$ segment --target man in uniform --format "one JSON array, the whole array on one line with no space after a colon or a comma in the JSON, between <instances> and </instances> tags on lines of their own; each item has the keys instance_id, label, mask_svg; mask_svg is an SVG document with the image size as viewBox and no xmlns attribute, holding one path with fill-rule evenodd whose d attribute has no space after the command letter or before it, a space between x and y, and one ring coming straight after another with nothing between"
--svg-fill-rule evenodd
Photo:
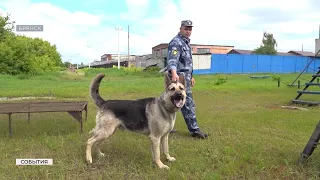
<instances>
[{"instance_id":1,"label":"man in uniform","mask_svg":"<svg viewBox=\"0 0 320 180\"><path fill-rule=\"evenodd\" d=\"M190 37L192 30L193 25L191 20L185 20L181 22L180 31L170 42L168 46L167 65L166 69L168 74L172 81L179 81L179 74L184 75L186 82L186 92L187 94L186 103L181 110L188 129L193 137L203 138L203 139L208 137L208 135L200 131L196 118L194 100L193 100L191 87L194 86L195 82L194 78L192 76L193 72L192 51L190 44Z\"/></svg>"}]
</instances>

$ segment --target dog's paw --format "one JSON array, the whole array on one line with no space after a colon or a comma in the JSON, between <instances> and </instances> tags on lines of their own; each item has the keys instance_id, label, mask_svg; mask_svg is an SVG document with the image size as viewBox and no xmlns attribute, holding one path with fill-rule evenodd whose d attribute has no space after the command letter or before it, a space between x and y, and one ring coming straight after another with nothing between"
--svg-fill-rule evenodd
<instances>
[{"instance_id":1,"label":"dog's paw","mask_svg":"<svg viewBox=\"0 0 320 180\"><path fill-rule=\"evenodd\" d=\"M163 164L164 165L159 166L160 169L170 169L168 166Z\"/></svg>"},{"instance_id":2,"label":"dog's paw","mask_svg":"<svg viewBox=\"0 0 320 180\"><path fill-rule=\"evenodd\" d=\"M159 169L170 169L167 165L163 164L160 160L160 162L155 163Z\"/></svg>"},{"instance_id":3,"label":"dog's paw","mask_svg":"<svg viewBox=\"0 0 320 180\"><path fill-rule=\"evenodd\" d=\"M89 165L93 164L92 163L92 158L86 160Z\"/></svg>"},{"instance_id":4,"label":"dog's paw","mask_svg":"<svg viewBox=\"0 0 320 180\"><path fill-rule=\"evenodd\" d=\"M101 152L100 152L99 151L98 156L101 158L105 156L105 154Z\"/></svg>"},{"instance_id":5,"label":"dog's paw","mask_svg":"<svg viewBox=\"0 0 320 180\"><path fill-rule=\"evenodd\" d=\"M177 160L173 157L169 157L166 159L170 162L176 161Z\"/></svg>"}]
</instances>

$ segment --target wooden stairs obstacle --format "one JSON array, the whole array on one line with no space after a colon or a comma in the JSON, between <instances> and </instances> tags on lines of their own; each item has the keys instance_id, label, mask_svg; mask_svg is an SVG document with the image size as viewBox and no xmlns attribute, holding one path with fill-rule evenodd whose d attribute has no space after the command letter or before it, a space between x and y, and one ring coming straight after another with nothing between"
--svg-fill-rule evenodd
<instances>
[{"instance_id":1,"label":"wooden stairs obstacle","mask_svg":"<svg viewBox=\"0 0 320 180\"><path fill-rule=\"evenodd\" d=\"M306 83L304 89L302 90L298 90L297 92L298 94L294 100L292 100L292 103L296 104L311 105L320 105L320 102L318 101L310 101L300 100L299 98L304 94L311 94L320 95L320 91L308 91L307 89L311 86L319 86L320 88L320 83L316 83L314 82L319 76L320 78L320 67L317 69L319 69L317 73L313 75L312 76L312 80L311 78L310 82Z\"/></svg>"},{"instance_id":2,"label":"wooden stairs obstacle","mask_svg":"<svg viewBox=\"0 0 320 180\"><path fill-rule=\"evenodd\" d=\"M306 66L300 73L292 83L287 85L289 87L299 86L300 88L300 81L298 81L298 84L294 84L300 77L309 67L312 62L316 59L320 57L320 49L313 57L312 56L310 61Z\"/></svg>"},{"instance_id":3,"label":"wooden stairs obstacle","mask_svg":"<svg viewBox=\"0 0 320 180\"><path fill-rule=\"evenodd\" d=\"M304 94L309 94L320 95L320 91L308 91L307 89L312 86L316 86L320 87L319 79L320 75L320 67L318 67L318 70L316 74L312 75L312 79L309 82L305 83L305 86L303 90L298 90L297 92L298 94L295 99L292 100L292 103L296 104L311 105L320 105L320 101L312 101L300 100L299 98ZM293 86L294 83L302 74L308 67L314 59L316 59L320 53L320 49L304 69L292 83L291 85L287 85L289 86ZM317 82L313 82L316 80L317 78Z\"/></svg>"}]
</instances>

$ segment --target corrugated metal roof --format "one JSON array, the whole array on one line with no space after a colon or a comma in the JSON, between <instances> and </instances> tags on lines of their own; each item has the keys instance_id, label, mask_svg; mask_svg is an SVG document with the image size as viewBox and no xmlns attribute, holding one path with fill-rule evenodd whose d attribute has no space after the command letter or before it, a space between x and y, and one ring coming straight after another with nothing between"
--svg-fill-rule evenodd
<instances>
[{"instance_id":1,"label":"corrugated metal roof","mask_svg":"<svg viewBox=\"0 0 320 180\"><path fill-rule=\"evenodd\" d=\"M290 51L287 53L291 53L303 56L315 56L315 53L306 51Z\"/></svg>"},{"instance_id":2,"label":"corrugated metal roof","mask_svg":"<svg viewBox=\"0 0 320 180\"><path fill-rule=\"evenodd\" d=\"M228 53L232 51L238 52L240 54L252 54L253 51L251 50L235 49L232 49L232 50L228 52Z\"/></svg>"},{"instance_id":3,"label":"corrugated metal roof","mask_svg":"<svg viewBox=\"0 0 320 180\"><path fill-rule=\"evenodd\" d=\"M241 54L252 54L253 52L253 50L249 50L237 49L233 49L229 51L228 54L233 51L238 53ZM295 55L295 54L284 52L278 52L277 55L287 56L291 56Z\"/></svg>"},{"instance_id":4,"label":"corrugated metal roof","mask_svg":"<svg viewBox=\"0 0 320 180\"><path fill-rule=\"evenodd\" d=\"M279 52L276 54L283 56L294 56L294 54L283 52Z\"/></svg>"}]
</instances>

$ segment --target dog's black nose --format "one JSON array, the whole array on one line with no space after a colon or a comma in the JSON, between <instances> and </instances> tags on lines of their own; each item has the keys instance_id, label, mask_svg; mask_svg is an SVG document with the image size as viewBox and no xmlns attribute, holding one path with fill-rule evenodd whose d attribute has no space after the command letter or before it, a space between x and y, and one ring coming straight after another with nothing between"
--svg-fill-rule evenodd
<instances>
[{"instance_id":1,"label":"dog's black nose","mask_svg":"<svg viewBox=\"0 0 320 180\"><path fill-rule=\"evenodd\" d=\"M177 92L176 95L177 96L182 96L182 93L181 92Z\"/></svg>"},{"instance_id":2,"label":"dog's black nose","mask_svg":"<svg viewBox=\"0 0 320 180\"><path fill-rule=\"evenodd\" d=\"M182 99L183 98L183 94L181 92L177 92L174 97L177 99Z\"/></svg>"}]
</instances>

